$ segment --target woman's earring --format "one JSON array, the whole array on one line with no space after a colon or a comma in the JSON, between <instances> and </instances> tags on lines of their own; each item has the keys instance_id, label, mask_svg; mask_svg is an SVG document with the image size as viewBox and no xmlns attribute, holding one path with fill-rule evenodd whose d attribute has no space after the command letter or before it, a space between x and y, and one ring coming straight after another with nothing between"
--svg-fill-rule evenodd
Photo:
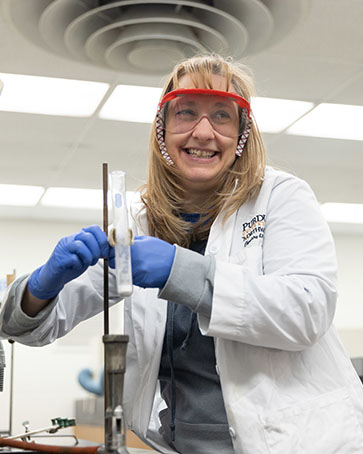
<instances>
[{"instance_id":1,"label":"woman's earring","mask_svg":"<svg viewBox=\"0 0 363 454\"><path fill-rule=\"evenodd\" d=\"M164 130L162 114L161 115L160 109L157 114L156 121L156 133L160 151L162 155L166 160L169 165L173 165L174 163L167 151L166 145L164 139Z\"/></svg>"},{"instance_id":2,"label":"woman's earring","mask_svg":"<svg viewBox=\"0 0 363 454\"><path fill-rule=\"evenodd\" d=\"M252 125L252 121L250 118L247 123L246 127L240 137L237 147L235 155L239 157L241 156L245 145L248 139L249 135Z\"/></svg>"}]
</instances>

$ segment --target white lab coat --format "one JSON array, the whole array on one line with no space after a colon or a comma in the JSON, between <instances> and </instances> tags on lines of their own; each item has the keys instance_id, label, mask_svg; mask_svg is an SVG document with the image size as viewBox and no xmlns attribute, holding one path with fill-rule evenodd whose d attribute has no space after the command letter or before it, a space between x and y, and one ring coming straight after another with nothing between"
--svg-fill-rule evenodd
<instances>
[{"instance_id":1,"label":"white lab coat","mask_svg":"<svg viewBox=\"0 0 363 454\"><path fill-rule=\"evenodd\" d=\"M268 168L258 198L246 203L223 224L220 215L211 228L206 253L215 255L216 267L211 318L198 317L201 333L215 338L216 360L234 449L237 454L363 454L363 388L332 326L336 300L336 260L332 238L314 195L306 183L291 175ZM158 298L158 290L135 288L133 295L125 301L125 330L129 336L124 402L129 425L139 436L161 452L172 453L158 433L158 413L164 404L160 397L157 380L165 328L167 301ZM75 281L67 284L37 328L18 337L18 341L33 345L45 344L64 334L80 321L102 310L102 268L96 265ZM135 206L133 212L135 234L147 234L146 215ZM20 280L10 292L7 305L19 299L27 280ZM111 282L111 301L116 302L113 276ZM6 306L3 312L3 336L6 329Z\"/></svg>"}]
</instances>

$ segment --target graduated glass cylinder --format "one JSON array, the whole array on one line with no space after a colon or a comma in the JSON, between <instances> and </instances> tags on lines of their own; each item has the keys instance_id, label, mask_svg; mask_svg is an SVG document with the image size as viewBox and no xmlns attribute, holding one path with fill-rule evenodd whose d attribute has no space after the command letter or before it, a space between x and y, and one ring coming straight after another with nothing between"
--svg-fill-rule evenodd
<instances>
[{"instance_id":1,"label":"graduated glass cylinder","mask_svg":"<svg viewBox=\"0 0 363 454\"><path fill-rule=\"evenodd\" d=\"M128 224L128 213L126 199L126 195L125 172L121 171L112 171L110 174L110 187L112 199L113 221L113 226L115 230L115 260L117 284L117 290L119 295L123 297L131 295L132 291L131 255L130 254L130 236Z\"/></svg>"}]
</instances>

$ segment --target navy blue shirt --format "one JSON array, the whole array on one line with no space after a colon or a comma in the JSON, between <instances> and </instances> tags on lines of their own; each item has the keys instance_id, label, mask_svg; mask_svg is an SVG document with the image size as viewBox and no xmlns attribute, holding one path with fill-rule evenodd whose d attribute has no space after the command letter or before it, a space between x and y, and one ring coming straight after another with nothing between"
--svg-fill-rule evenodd
<instances>
[{"instance_id":1,"label":"navy blue shirt","mask_svg":"<svg viewBox=\"0 0 363 454\"><path fill-rule=\"evenodd\" d=\"M228 429L228 425L219 378L216 372L216 362L213 337L201 335L198 325L197 315L186 306L168 301L167 322L159 373L161 392L168 408L160 412L161 427L160 431L168 444L181 453L186 454L229 454L234 452ZM189 249L204 254L207 240L192 243Z\"/></svg>"}]
</instances>

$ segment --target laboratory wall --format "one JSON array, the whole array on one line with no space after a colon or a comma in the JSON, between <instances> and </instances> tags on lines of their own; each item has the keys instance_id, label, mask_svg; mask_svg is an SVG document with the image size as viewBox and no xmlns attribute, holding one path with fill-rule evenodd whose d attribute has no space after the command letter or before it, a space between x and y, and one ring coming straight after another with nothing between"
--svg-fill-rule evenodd
<instances>
[{"instance_id":1,"label":"laboratory wall","mask_svg":"<svg viewBox=\"0 0 363 454\"><path fill-rule=\"evenodd\" d=\"M334 323L338 330L341 338L348 352L351 357L359 357L363 356L363 234L349 232L348 226L348 233L334 233L334 239L336 247L338 260L338 288L339 292L338 303Z\"/></svg>"},{"instance_id":2,"label":"laboratory wall","mask_svg":"<svg viewBox=\"0 0 363 454\"><path fill-rule=\"evenodd\" d=\"M22 421L30 420L31 428L43 427L48 425L52 417L74 417L74 400L89 396L78 384L77 379L78 372L85 367L90 367L97 374L102 366L103 356L102 339L103 319L101 314L92 319L82 323L68 335L49 346L37 348L15 344L14 367L14 416L13 433L22 432ZM339 269L339 301L335 319L335 323L348 353L352 357L363 356L363 234L333 233L337 250ZM84 225L73 222L56 222L20 220L3 220L0 224L0 275L5 276L15 269L18 276L30 271L43 263L61 237L78 231ZM7 358L4 392L0 394L0 431L8 427L9 385L10 355L10 345L4 341ZM110 316L111 332L122 332L122 304L111 309Z\"/></svg>"}]
</instances>

